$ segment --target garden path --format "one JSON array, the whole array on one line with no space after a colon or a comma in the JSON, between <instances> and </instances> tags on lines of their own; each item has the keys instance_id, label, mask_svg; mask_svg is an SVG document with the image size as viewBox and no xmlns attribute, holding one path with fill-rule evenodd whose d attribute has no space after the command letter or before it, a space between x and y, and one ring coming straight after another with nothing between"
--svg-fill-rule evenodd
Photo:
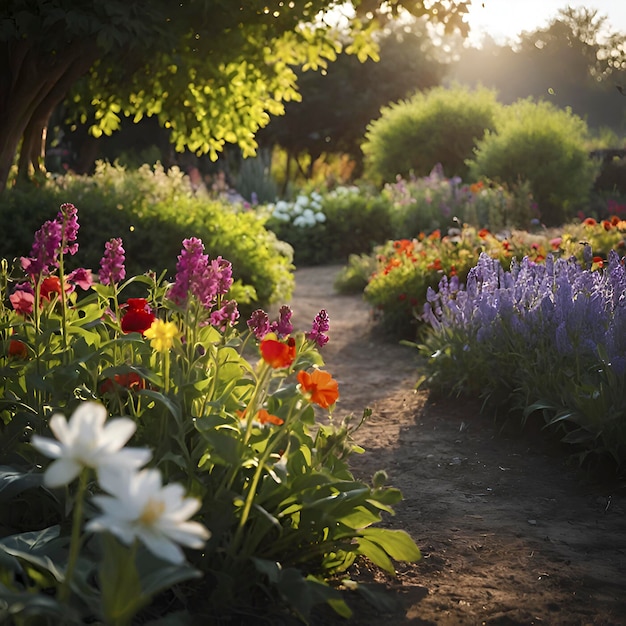
<instances>
[{"instance_id":1,"label":"garden path","mask_svg":"<svg viewBox=\"0 0 626 626\"><path fill-rule=\"evenodd\" d=\"M334 294L333 282L339 266L298 268L292 305L294 322L304 330L319 310L324 307L330 315L330 342L321 350L327 368L341 384L336 418L371 407L374 414L354 437L367 451L352 458L352 470L359 479L368 480L377 469L385 469L392 485L401 489L405 499L395 507L397 515L384 520L385 526L407 530L421 548L424 559L415 564L399 564L395 579L364 565L353 573L357 580L379 582L394 607L377 612L355 601L352 624L363 626L564 624L569 626L626 624L626 481L597 483L568 463L562 452L550 447L538 435L508 436L498 431L491 420L479 414L479 405L465 400L430 398L425 391L414 392L417 362L415 349L384 340L375 333L369 308L360 297ZM346 623L325 613L318 616L316 626Z\"/></svg>"}]
</instances>

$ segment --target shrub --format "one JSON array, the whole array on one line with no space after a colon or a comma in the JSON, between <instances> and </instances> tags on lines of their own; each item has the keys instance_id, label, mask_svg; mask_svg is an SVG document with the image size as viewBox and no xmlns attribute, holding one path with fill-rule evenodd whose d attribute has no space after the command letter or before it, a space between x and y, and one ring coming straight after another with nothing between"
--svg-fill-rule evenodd
<instances>
[{"instance_id":1,"label":"shrub","mask_svg":"<svg viewBox=\"0 0 626 626\"><path fill-rule=\"evenodd\" d=\"M418 177L427 175L436 164L440 163L449 175L465 178L468 170L464 162L472 156L477 140L483 137L485 131L495 127L496 114L500 107L496 100L495 92L483 88L472 91L458 86L453 88L438 87L423 93L419 92L410 98L381 109L381 116L370 123L362 147L365 157L365 176L377 184L394 181L398 175L406 178L412 174Z\"/></svg>"},{"instance_id":2,"label":"shrub","mask_svg":"<svg viewBox=\"0 0 626 626\"><path fill-rule=\"evenodd\" d=\"M266 226L275 232L278 238L290 244L294 251L294 261L296 265L315 265L346 261L350 255L370 252L374 245L381 243L391 236L392 231L389 221L389 201L379 194L355 187L338 187L324 194L314 191L308 194L300 193L294 202L281 201L268 207L271 213Z\"/></svg>"},{"instance_id":3,"label":"shrub","mask_svg":"<svg viewBox=\"0 0 626 626\"><path fill-rule=\"evenodd\" d=\"M0 243L0 253L8 258L27 254L30 248L32 234L43 220L45 204L58 206L72 196L80 210L83 235L90 245L84 249L83 261L88 266L96 266L106 241L121 234L129 260L128 271L133 274L142 274L149 270L159 273L166 270L169 278L173 275L182 240L192 234L202 239L210 255L228 257L235 265L235 277L241 287L239 294L243 306L247 297L252 306L262 306L288 299L293 289L292 249L266 228L262 214L193 193L186 176L177 167L166 172L160 165L153 168L145 166L133 171L114 165L100 163L93 177L67 175L56 179L40 189L10 190L0 198L0 225L13 235Z\"/></svg>"},{"instance_id":4,"label":"shrub","mask_svg":"<svg viewBox=\"0 0 626 626\"><path fill-rule=\"evenodd\" d=\"M522 180L528 181L530 189L537 204L542 222L549 226L558 226L574 216L577 209L585 207L599 167L589 157L586 145L588 130L585 122L569 110L561 110L547 102L536 102L528 98L503 109L498 118L495 132L491 132L479 141L475 155L470 164L470 176L476 179L484 177L514 186Z\"/></svg>"}]
</instances>

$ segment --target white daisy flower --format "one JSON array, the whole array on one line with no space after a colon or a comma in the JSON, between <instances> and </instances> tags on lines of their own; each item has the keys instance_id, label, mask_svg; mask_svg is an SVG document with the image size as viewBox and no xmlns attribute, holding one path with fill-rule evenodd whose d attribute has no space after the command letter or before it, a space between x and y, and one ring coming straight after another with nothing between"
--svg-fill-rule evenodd
<instances>
[{"instance_id":1,"label":"white daisy flower","mask_svg":"<svg viewBox=\"0 0 626 626\"><path fill-rule=\"evenodd\" d=\"M104 467L113 466L134 469L145 465L152 455L148 449L129 448L122 449L136 430L136 423L128 418L113 419L105 425L107 412L103 405L95 402L83 402L74 412L68 421L61 413L53 414L48 423L57 440L34 435L31 442L36 449L47 457L55 459L44 473L44 484L50 487L58 487L71 483L85 467L94 468L99 474Z\"/></svg>"},{"instance_id":2,"label":"white daisy flower","mask_svg":"<svg viewBox=\"0 0 626 626\"><path fill-rule=\"evenodd\" d=\"M160 471L155 469L147 469L129 474L122 471L112 469L101 474L100 486L111 495L97 495L92 498L104 513L92 519L86 527L89 531L109 531L129 546L137 538L157 557L176 564L183 563L185 557L180 545L196 549L202 548L211 533L200 523L186 520L200 509L201 503L198 499L185 497L183 486L176 482L162 487L162 477Z\"/></svg>"}]
</instances>

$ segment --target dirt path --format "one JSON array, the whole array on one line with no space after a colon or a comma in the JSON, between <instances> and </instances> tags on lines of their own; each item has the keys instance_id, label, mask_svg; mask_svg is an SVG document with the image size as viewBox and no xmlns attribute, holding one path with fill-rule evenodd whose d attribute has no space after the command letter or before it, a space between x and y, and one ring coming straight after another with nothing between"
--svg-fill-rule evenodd
<instances>
[{"instance_id":1,"label":"dirt path","mask_svg":"<svg viewBox=\"0 0 626 626\"><path fill-rule=\"evenodd\" d=\"M358 478L367 479L378 469L386 469L391 484L401 489L405 500L396 507L397 515L383 522L390 527L406 529L420 546L424 559L415 565L399 564L397 577L392 579L377 572L362 572L362 577L386 583L389 597L397 601L396 609L379 614L360 603L354 603L355 616L351 623L366 626L505 624L626 625L626 486L624 482L607 485L594 484L538 439L512 439L499 434L489 419L480 416L476 405L459 400L431 401L425 392L414 393L416 354L413 349L383 341L373 332L369 309L360 297L335 295L332 286L338 267L298 269L292 306L296 323L307 325L320 308L326 308L331 321L330 341L323 351L327 369L339 380L341 397L337 407L338 416L372 407L373 415L356 436L367 452L353 459L353 469ZM324 618L322 624L336 623L333 618Z\"/></svg>"}]
</instances>

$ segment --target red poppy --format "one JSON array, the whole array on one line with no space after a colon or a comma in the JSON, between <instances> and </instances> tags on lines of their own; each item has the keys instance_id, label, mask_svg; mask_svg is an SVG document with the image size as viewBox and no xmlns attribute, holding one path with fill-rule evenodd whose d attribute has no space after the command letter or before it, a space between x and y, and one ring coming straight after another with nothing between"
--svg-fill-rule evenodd
<instances>
[{"instance_id":1,"label":"red poppy","mask_svg":"<svg viewBox=\"0 0 626 626\"><path fill-rule=\"evenodd\" d=\"M316 369L310 374L303 370L297 373L297 377L303 392L311 401L323 408L328 408L335 404L339 396L337 381L327 372Z\"/></svg>"},{"instance_id":2,"label":"red poppy","mask_svg":"<svg viewBox=\"0 0 626 626\"><path fill-rule=\"evenodd\" d=\"M61 282L58 276L48 276L41 282L40 291L41 298L50 301L56 293L60 297L62 293Z\"/></svg>"},{"instance_id":3,"label":"red poppy","mask_svg":"<svg viewBox=\"0 0 626 626\"><path fill-rule=\"evenodd\" d=\"M597 223L595 219L588 217L590 218L586 218L583 222L584 225L589 226L595 226Z\"/></svg>"},{"instance_id":4,"label":"red poppy","mask_svg":"<svg viewBox=\"0 0 626 626\"><path fill-rule=\"evenodd\" d=\"M150 309L146 299L142 298L129 298L127 301L127 309L121 320L121 328L124 333L138 332L142 334L151 326L155 318L155 316Z\"/></svg>"},{"instance_id":5,"label":"red poppy","mask_svg":"<svg viewBox=\"0 0 626 626\"><path fill-rule=\"evenodd\" d=\"M8 355L12 357L24 359L27 358L28 354L26 344L19 340L13 339L9 342Z\"/></svg>"},{"instance_id":6,"label":"red poppy","mask_svg":"<svg viewBox=\"0 0 626 626\"><path fill-rule=\"evenodd\" d=\"M478 232L478 236L483 239L490 235L490 231L486 228L483 228Z\"/></svg>"},{"instance_id":7,"label":"red poppy","mask_svg":"<svg viewBox=\"0 0 626 626\"><path fill-rule=\"evenodd\" d=\"M441 259L437 258L435 261L427 265L427 270L432 270L439 271L443 269Z\"/></svg>"},{"instance_id":8,"label":"red poppy","mask_svg":"<svg viewBox=\"0 0 626 626\"><path fill-rule=\"evenodd\" d=\"M104 394L113 391L115 388L115 384L131 390L139 390L145 388L145 381L140 375L135 372L130 372L125 374L116 374L113 379L109 378L102 382L99 388L100 393Z\"/></svg>"},{"instance_id":9,"label":"red poppy","mask_svg":"<svg viewBox=\"0 0 626 626\"><path fill-rule=\"evenodd\" d=\"M594 256L593 259L593 264L597 266L598 268L602 268L604 264L604 261L602 257L598 256Z\"/></svg>"},{"instance_id":10,"label":"red poppy","mask_svg":"<svg viewBox=\"0 0 626 626\"><path fill-rule=\"evenodd\" d=\"M268 335L260 342L260 351L263 359L268 365L274 369L289 367L293 362L296 356L296 351L295 340L291 337L285 342L280 341Z\"/></svg>"}]
</instances>

